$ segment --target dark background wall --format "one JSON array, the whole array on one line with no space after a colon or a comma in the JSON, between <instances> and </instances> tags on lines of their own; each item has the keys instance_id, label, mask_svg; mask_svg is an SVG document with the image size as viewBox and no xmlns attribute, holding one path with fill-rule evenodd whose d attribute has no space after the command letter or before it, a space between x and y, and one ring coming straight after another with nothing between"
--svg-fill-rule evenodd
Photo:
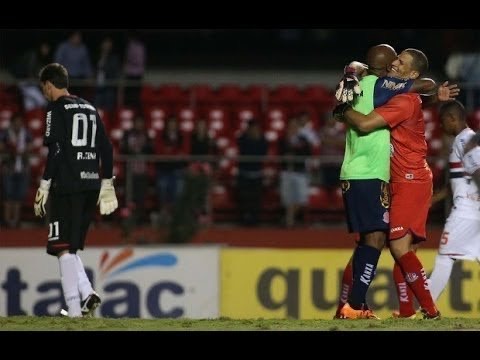
<instances>
[{"instance_id":1,"label":"dark background wall","mask_svg":"<svg viewBox=\"0 0 480 360\"><path fill-rule=\"evenodd\" d=\"M480 30L476 29L160 29L141 29L136 32L145 41L148 52L148 68L202 68L259 69L263 68L276 69L338 69L339 64L355 59L362 60L365 52L369 46L385 42L395 47L398 51L407 47L414 47L422 49L430 59L432 72L442 73L446 59L451 52L458 49L475 51L480 48ZM42 40L46 40L54 47L66 38L71 29L59 29L49 30L41 29L15 30L1 29L0 34L0 67L10 69L19 55ZM118 52L123 53L127 30L123 29L82 30L85 42L91 51L91 56L95 58L101 38L110 34L116 43Z\"/></svg>"}]
</instances>

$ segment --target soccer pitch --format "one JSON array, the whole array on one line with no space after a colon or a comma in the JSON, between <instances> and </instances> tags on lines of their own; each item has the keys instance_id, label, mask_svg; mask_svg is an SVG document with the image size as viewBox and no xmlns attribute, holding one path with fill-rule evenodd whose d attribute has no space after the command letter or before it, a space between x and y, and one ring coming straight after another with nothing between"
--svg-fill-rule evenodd
<instances>
[{"instance_id":1,"label":"soccer pitch","mask_svg":"<svg viewBox=\"0 0 480 360\"><path fill-rule=\"evenodd\" d=\"M255 319L234 320L227 318L198 320L182 319L139 319L127 318L117 319L95 318L80 318L72 319L65 317L48 317L15 316L11 317L0 317L0 330L5 331L96 331L364 331L440 331L467 330L480 331L480 319L452 318L446 318L439 320L400 320L396 319L376 320L311 320Z\"/></svg>"}]
</instances>

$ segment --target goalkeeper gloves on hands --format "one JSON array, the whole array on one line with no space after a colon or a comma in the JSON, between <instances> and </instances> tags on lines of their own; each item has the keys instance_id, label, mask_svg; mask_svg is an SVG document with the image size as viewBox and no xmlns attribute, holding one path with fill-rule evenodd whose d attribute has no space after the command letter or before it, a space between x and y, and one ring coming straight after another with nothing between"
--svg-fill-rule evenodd
<instances>
[{"instance_id":1,"label":"goalkeeper gloves on hands","mask_svg":"<svg viewBox=\"0 0 480 360\"><path fill-rule=\"evenodd\" d=\"M101 215L109 215L117 209L118 205L118 201L115 193L115 189L113 185L113 181L114 177L110 179L102 179L100 191L97 204L100 206L100 211Z\"/></svg>"},{"instance_id":2,"label":"goalkeeper gloves on hands","mask_svg":"<svg viewBox=\"0 0 480 360\"><path fill-rule=\"evenodd\" d=\"M343 103L338 105L333 109L332 116L338 121L345 122L344 113L347 109L351 108L351 105L347 103Z\"/></svg>"},{"instance_id":3,"label":"goalkeeper gloves on hands","mask_svg":"<svg viewBox=\"0 0 480 360\"><path fill-rule=\"evenodd\" d=\"M34 212L36 216L42 217L46 215L46 212L45 205L47 201L51 184L51 179L47 180L41 179L39 188L38 188L35 199L34 206Z\"/></svg>"},{"instance_id":4,"label":"goalkeeper gloves on hands","mask_svg":"<svg viewBox=\"0 0 480 360\"><path fill-rule=\"evenodd\" d=\"M362 92L358 79L356 75L356 69L350 66L346 66L344 70L344 76L338 84L336 88L335 96L338 101L344 103L349 103L353 101L355 97L361 94Z\"/></svg>"}]
</instances>

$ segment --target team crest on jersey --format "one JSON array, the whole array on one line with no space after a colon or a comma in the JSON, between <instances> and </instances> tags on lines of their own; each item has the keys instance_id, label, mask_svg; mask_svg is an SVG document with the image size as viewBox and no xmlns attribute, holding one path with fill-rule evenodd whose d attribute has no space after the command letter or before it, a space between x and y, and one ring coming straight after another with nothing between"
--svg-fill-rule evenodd
<instances>
[{"instance_id":1,"label":"team crest on jersey","mask_svg":"<svg viewBox=\"0 0 480 360\"><path fill-rule=\"evenodd\" d=\"M387 210L390 206L390 199L389 184L384 182L382 182L381 185L381 191L380 200L382 207L387 208Z\"/></svg>"},{"instance_id":2,"label":"team crest on jersey","mask_svg":"<svg viewBox=\"0 0 480 360\"><path fill-rule=\"evenodd\" d=\"M416 281L419 277L416 273L412 272L408 272L405 276L405 278L408 283L412 283Z\"/></svg>"},{"instance_id":3,"label":"team crest on jersey","mask_svg":"<svg viewBox=\"0 0 480 360\"><path fill-rule=\"evenodd\" d=\"M350 188L350 182L348 180L345 180L341 181L341 188L343 193L346 193Z\"/></svg>"},{"instance_id":4,"label":"team crest on jersey","mask_svg":"<svg viewBox=\"0 0 480 360\"><path fill-rule=\"evenodd\" d=\"M384 223L389 224L389 212L390 211L386 210L383 215L383 221Z\"/></svg>"}]
</instances>

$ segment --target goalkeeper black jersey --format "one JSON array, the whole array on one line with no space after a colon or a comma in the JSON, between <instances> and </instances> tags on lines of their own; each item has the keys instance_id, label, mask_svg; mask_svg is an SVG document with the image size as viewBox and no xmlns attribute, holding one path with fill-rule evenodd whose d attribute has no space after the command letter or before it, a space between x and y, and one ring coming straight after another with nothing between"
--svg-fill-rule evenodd
<instances>
[{"instance_id":1,"label":"goalkeeper black jersey","mask_svg":"<svg viewBox=\"0 0 480 360\"><path fill-rule=\"evenodd\" d=\"M49 154L45 171L44 178L52 178L52 188L59 193L69 193L100 189L102 177L112 177L111 143L106 134L104 125L95 107L83 99L72 95L64 96L49 104L47 108L44 144L49 147ZM102 158L102 154L111 154L106 156L108 161ZM101 171L101 160L103 169L103 175Z\"/></svg>"}]
</instances>

